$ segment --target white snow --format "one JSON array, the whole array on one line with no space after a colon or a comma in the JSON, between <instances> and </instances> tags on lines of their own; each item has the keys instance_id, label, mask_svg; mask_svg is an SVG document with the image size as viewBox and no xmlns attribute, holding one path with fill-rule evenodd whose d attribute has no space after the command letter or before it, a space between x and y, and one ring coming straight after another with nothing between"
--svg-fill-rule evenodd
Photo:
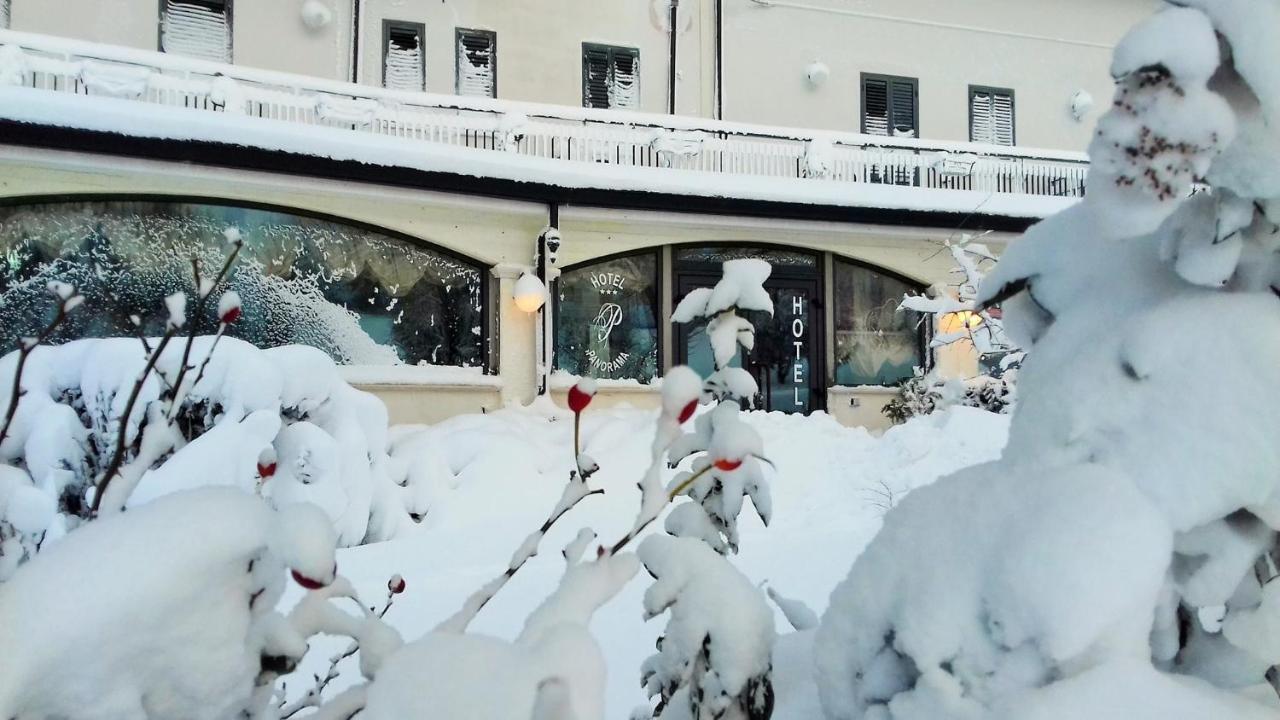
<instances>
[{"instance_id":1,"label":"white snow","mask_svg":"<svg viewBox=\"0 0 1280 720\"><path fill-rule=\"evenodd\" d=\"M710 183L706 173L675 168L630 167L604 163L582 163L416 142L400 138L223 113L195 113L179 108L149 106L140 114L136 102L107 97L66 95L22 87L0 87L0 117L13 121L116 133L136 137L210 141L369 164L547 184L568 188L623 189L705 197L720 197L850 207L867 207L964 213L980 212L1013 217L1045 217L1077 202L1074 198L894 186L875 183L812 182L806 179L717 174Z\"/></svg>"},{"instance_id":2,"label":"white snow","mask_svg":"<svg viewBox=\"0 0 1280 720\"><path fill-rule=\"evenodd\" d=\"M425 515L420 532L387 542L339 551L337 564L363 594L381 593L390 575L403 574L409 588L386 618L405 638L418 638L455 611L473 591L508 567L511 556L560 498L571 467L572 423L531 408L462 416L428 427L393 428L392 462L410 467L410 488L433 489L417 509ZM755 585L766 579L790 598L821 612L847 561L875 535L884 514L880 493L890 487L895 501L955 468L997 457L1009 418L967 408L957 408L896 426L879 439L860 429L845 428L821 413L809 418L772 413L747 412L742 419L766 439L766 453L776 466L771 527L744 517L739 524L739 551L732 562ZM588 524L608 544L631 528L640 494L634 483L647 465L657 417L655 411L589 408L584 414L584 450L603 461L591 484L606 493L586 499L549 532L542 547L568 546L566 556L595 555ZM641 596L647 583L632 582L597 612L591 626L608 668L605 718L624 717L645 698L639 683L639 667L652 652L661 625L641 618ZM565 569L560 552L536 554L470 625L481 640L473 651L442 645L430 651L444 667L459 665L458 657L493 658L494 668L508 667L511 640L520 635L533 598L549 596ZM794 650L794 635L781 635L775 659L778 720L811 720L816 705L809 656ZM310 684L310 672L324 673L329 653L341 649L340 641L322 641L299 669L302 687ZM695 373L688 390L673 399L676 413L702 390ZM701 509L697 502L678 502L668 517ZM779 629L790 626L780 610L772 620ZM665 483L676 471L663 469L659 481ZM472 640L447 640L461 648ZM495 703L508 691L494 689ZM532 678L520 693L532 693Z\"/></svg>"}]
</instances>

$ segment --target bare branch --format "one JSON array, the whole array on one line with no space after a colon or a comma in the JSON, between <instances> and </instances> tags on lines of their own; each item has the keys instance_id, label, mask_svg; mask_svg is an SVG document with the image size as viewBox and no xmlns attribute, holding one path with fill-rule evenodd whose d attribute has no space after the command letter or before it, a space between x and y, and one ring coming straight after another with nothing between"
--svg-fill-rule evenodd
<instances>
[{"instance_id":1,"label":"bare branch","mask_svg":"<svg viewBox=\"0 0 1280 720\"><path fill-rule=\"evenodd\" d=\"M27 359L37 346L45 342L67 318L70 312L83 301L83 297L73 291L65 298L61 298L55 318L35 337L21 338L18 344L18 357L10 399L0 431L0 445L9 437L10 430L18 408L20 399L26 392L20 387Z\"/></svg>"}]
</instances>

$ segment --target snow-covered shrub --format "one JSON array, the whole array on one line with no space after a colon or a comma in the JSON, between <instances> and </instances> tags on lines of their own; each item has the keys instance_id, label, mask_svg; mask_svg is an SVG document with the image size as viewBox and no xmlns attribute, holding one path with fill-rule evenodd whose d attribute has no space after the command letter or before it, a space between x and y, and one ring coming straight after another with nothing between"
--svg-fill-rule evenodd
<instances>
[{"instance_id":1,"label":"snow-covered shrub","mask_svg":"<svg viewBox=\"0 0 1280 720\"><path fill-rule=\"evenodd\" d=\"M1016 394L1016 370L1010 369L998 377L983 374L967 379L941 379L932 374L917 370L912 377L901 384L896 394L882 409L882 413L897 425L911 418L956 406L972 407L1000 414L1006 414L1012 411Z\"/></svg>"},{"instance_id":2,"label":"snow-covered shrub","mask_svg":"<svg viewBox=\"0 0 1280 720\"><path fill-rule=\"evenodd\" d=\"M292 505L276 511L255 495L229 488L206 488L173 494L132 510L93 521L43 550L0 587L0 647L4 647L4 672L0 674L0 717L115 719L174 718L220 720L269 716L275 676L290 670L306 651L306 639L320 632L367 639L366 670L377 668L377 651L398 645L396 633L372 618L358 619L339 610L330 599L355 596L346 582L336 575L335 536L328 518L311 505ZM286 616L275 611L288 575L315 589Z\"/></svg>"},{"instance_id":3,"label":"snow-covered shrub","mask_svg":"<svg viewBox=\"0 0 1280 720\"><path fill-rule=\"evenodd\" d=\"M1118 89L1092 144L1088 193L1082 203L1037 225L1011 247L977 292L979 307L1003 304L1006 331L1028 354L1019 376L1019 400L1004 457L915 491L888 513L882 529L835 592L815 641L821 698L828 716L837 719L1007 718L1120 720L1275 717L1275 700L1265 706L1240 689L1280 683L1280 635L1270 631L1280 587L1274 563L1280 502L1280 375L1280 10L1274 3L1191 1L1166 9L1133 29L1117 48L1112 68Z\"/></svg>"},{"instance_id":4,"label":"snow-covered shrub","mask_svg":"<svg viewBox=\"0 0 1280 720\"><path fill-rule=\"evenodd\" d=\"M997 256L974 236L965 235L956 241L946 240L945 245L956 264L952 272L960 278L954 286L939 285L931 288L928 295L905 295L901 307L918 312L937 329L930 342L930 349L936 349L967 340L978 355L982 372L974 377L961 380L943 380L921 370L901 385L897 396L884 407L882 412L895 423L955 405L983 408L993 412L1009 412L1015 398L1016 371L1025 356L1004 330L1002 314L998 308L980 306L977 302L978 290L987 273L982 264L997 261Z\"/></svg>"},{"instance_id":5,"label":"snow-covered shrub","mask_svg":"<svg viewBox=\"0 0 1280 720\"><path fill-rule=\"evenodd\" d=\"M279 505L305 501L319 505L331 517L343 546L391 537L407 519L386 467L387 414L381 401L342 382L331 359L320 350L297 345L261 350L235 338L204 336L194 338L188 354L184 343L170 342L157 354L124 425L123 461L103 500L102 513L142 503L169 492L204 485L234 485L253 492L261 482L263 494ZM60 518L53 529L58 535L89 515L89 500L116 453L125 406L151 355L139 339L114 338L81 340L35 348L23 375L21 397L9 435L0 444L0 457L58 503ZM170 400L168 390L178 378L184 359L196 369L186 373L181 393ZM13 377L18 351L0 358L0 377ZM0 404L7 403L13 387L0 384ZM159 339L146 341L155 351Z\"/></svg>"},{"instance_id":6,"label":"snow-covered shrub","mask_svg":"<svg viewBox=\"0 0 1280 720\"><path fill-rule=\"evenodd\" d=\"M754 344L754 327L737 310L773 311L773 302L762 286L772 270L764 260L744 259L725 261L723 278L712 288L696 289L684 297L672 316L679 323L705 317L716 369L704 382L688 369L668 374L663 389L667 406L680 407L678 420L692 414L700 394L715 405L695 420L693 431L674 438L667 456L672 468L692 456L689 468L673 477L666 496L687 495L691 500L675 507L665 520L665 530L675 538L653 535L643 542L638 553L648 572L658 580L645 595L646 618L670 611L671 616L657 653L646 662L641 675L649 694L658 698L655 718L769 718L773 705L771 654L774 637L772 614L763 594L722 556L738 547L737 518L747 497L767 525L772 505L763 469L763 439L739 417L741 402L757 394L757 382L746 370L729 365L741 347L750 350Z\"/></svg>"}]
</instances>

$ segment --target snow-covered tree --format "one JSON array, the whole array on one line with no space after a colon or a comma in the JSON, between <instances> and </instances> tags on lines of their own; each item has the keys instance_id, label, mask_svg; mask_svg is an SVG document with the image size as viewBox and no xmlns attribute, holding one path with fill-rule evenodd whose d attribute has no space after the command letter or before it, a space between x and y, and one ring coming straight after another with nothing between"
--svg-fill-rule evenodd
<instances>
[{"instance_id":1,"label":"snow-covered tree","mask_svg":"<svg viewBox=\"0 0 1280 720\"><path fill-rule=\"evenodd\" d=\"M1117 91L1090 147L1092 168L1084 201L1034 227L1011 246L977 293L979 306L1003 305L1006 332L1029 353L1019 376L1019 399L1005 456L912 493L886 516L884 527L833 594L815 645L822 705L832 719L1016 718L1021 719L1275 718L1277 698L1265 687L1280 659L1274 555L1280 517L1280 376L1280 6L1266 0L1183 0L1138 25L1119 43L1112 66Z\"/></svg>"},{"instance_id":2,"label":"snow-covered tree","mask_svg":"<svg viewBox=\"0 0 1280 720\"><path fill-rule=\"evenodd\" d=\"M645 594L646 618L670 611L670 618L656 654L643 665L642 678L650 695L659 698L653 716L660 718L766 720L773 709L771 654L775 635L772 614L763 594L723 556L738 548L737 518L747 497L767 525L771 512L769 489L763 470L763 439L739 417L741 402L755 396L758 386L749 371L730 365L740 348L754 348L754 327L738 310L773 312L773 302L762 286L772 270L763 260L745 259L724 262L724 275L714 287L694 290L683 299L672 316L679 323L705 317L716 370L703 382L687 367L669 375L664 393L687 387L712 403L712 408L695 419L693 430L674 439L667 455L672 467L691 457L690 466L673 478L665 494L672 499L686 494L690 500L676 506L665 520L665 530L673 536L652 535L640 545L639 558L656 581ZM696 399L680 413L692 413Z\"/></svg>"},{"instance_id":3,"label":"snow-covered tree","mask_svg":"<svg viewBox=\"0 0 1280 720\"><path fill-rule=\"evenodd\" d=\"M971 378L940 378L936 368L928 372L920 368L900 386L898 393L881 411L895 423L957 405L980 408L999 413L1010 412L1015 401L1017 370L1025 355L1005 332L999 308L980 305L977 301L978 290L997 256L976 236L965 234L957 240L944 240L944 247L955 262L952 272L958 279L954 284L940 284L931 288L926 294L904 296L900 309L916 311L935 331L930 340L930 351L965 342L978 354L981 372Z\"/></svg>"}]
</instances>

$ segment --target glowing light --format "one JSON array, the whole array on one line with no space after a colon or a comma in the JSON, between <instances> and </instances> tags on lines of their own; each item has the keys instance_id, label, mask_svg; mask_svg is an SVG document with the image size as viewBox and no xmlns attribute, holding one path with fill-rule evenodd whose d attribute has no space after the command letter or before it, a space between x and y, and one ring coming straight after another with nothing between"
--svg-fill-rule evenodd
<instances>
[{"instance_id":1,"label":"glowing light","mask_svg":"<svg viewBox=\"0 0 1280 720\"><path fill-rule=\"evenodd\" d=\"M545 303L547 298L547 291L543 282L536 276L530 273L524 273L516 282L513 289L513 298L517 308L527 313L537 312Z\"/></svg>"}]
</instances>

